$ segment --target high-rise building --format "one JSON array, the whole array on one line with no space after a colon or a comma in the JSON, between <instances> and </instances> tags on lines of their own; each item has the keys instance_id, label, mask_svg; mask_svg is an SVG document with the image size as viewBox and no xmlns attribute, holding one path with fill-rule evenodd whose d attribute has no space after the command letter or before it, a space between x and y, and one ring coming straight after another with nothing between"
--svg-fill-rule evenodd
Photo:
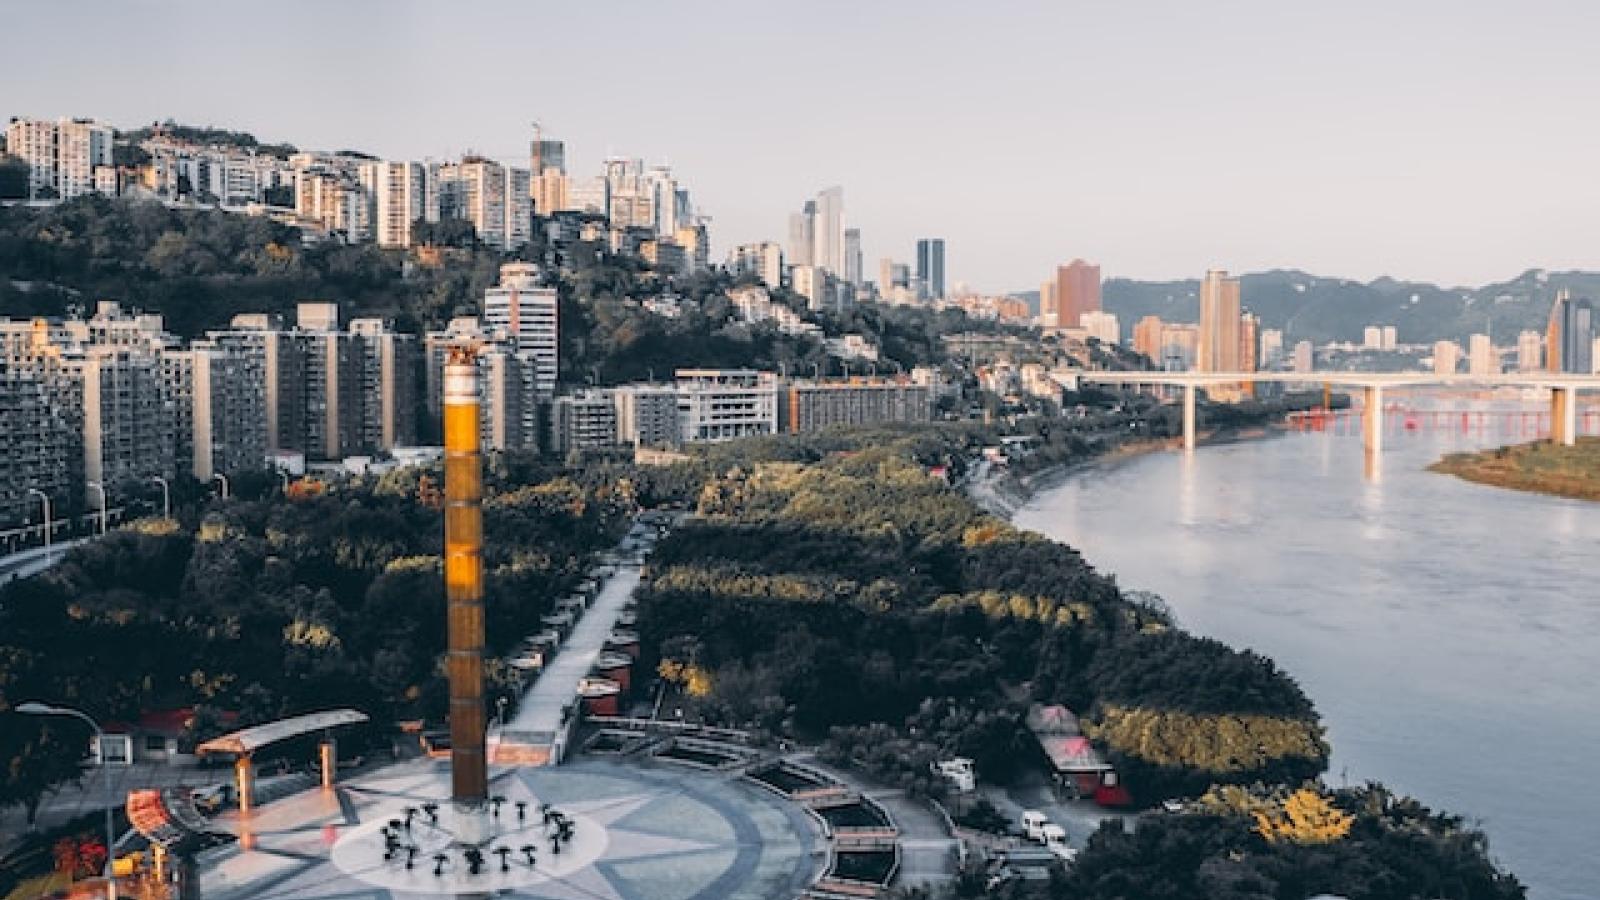
<instances>
[{"instance_id":1,"label":"high-rise building","mask_svg":"<svg viewBox=\"0 0 1600 900\"><path fill-rule=\"evenodd\" d=\"M844 232L843 265L843 281L853 287L861 285L864 279L860 229L854 228L847 228Z\"/></svg>"},{"instance_id":2,"label":"high-rise building","mask_svg":"<svg viewBox=\"0 0 1600 900\"><path fill-rule=\"evenodd\" d=\"M1239 371L1255 373L1260 352L1260 318L1247 310L1240 315L1240 345L1238 353Z\"/></svg>"},{"instance_id":3,"label":"high-rise building","mask_svg":"<svg viewBox=\"0 0 1600 900\"><path fill-rule=\"evenodd\" d=\"M504 250L515 250L528 244L532 237L532 223L534 212L533 186L529 170L508 166L505 171L505 183L503 191L505 197Z\"/></svg>"},{"instance_id":4,"label":"high-rise building","mask_svg":"<svg viewBox=\"0 0 1600 900\"><path fill-rule=\"evenodd\" d=\"M82 483L81 427L73 415L73 407L62 402L62 387L57 374L43 360L14 357L0 353L0 421L6 423L0 429L0 525L12 525L41 519L41 503L28 489L40 490L58 504L74 496Z\"/></svg>"},{"instance_id":5,"label":"high-rise building","mask_svg":"<svg viewBox=\"0 0 1600 900\"><path fill-rule=\"evenodd\" d=\"M491 160L468 156L458 163L447 164L439 167L437 181L441 219L458 219L470 222L474 227L479 241L487 246L498 249L511 249L506 228L509 217L507 199L508 178L505 167Z\"/></svg>"},{"instance_id":6,"label":"high-rise building","mask_svg":"<svg viewBox=\"0 0 1600 900\"><path fill-rule=\"evenodd\" d=\"M1542 364L1542 336L1538 331L1530 330L1524 330L1518 335L1517 350L1517 364L1519 372L1527 373L1540 371Z\"/></svg>"},{"instance_id":7,"label":"high-rise building","mask_svg":"<svg viewBox=\"0 0 1600 900\"><path fill-rule=\"evenodd\" d=\"M6 129L7 152L24 160L29 166L30 197L34 199L51 198L68 199L97 191L97 173L111 170L114 128L86 119L62 119L54 122L13 118Z\"/></svg>"},{"instance_id":8,"label":"high-rise building","mask_svg":"<svg viewBox=\"0 0 1600 900\"><path fill-rule=\"evenodd\" d=\"M286 448L303 451L308 458L334 460L362 451L360 348L354 336L340 329L338 304L329 302L302 302L297 304L295 338L300 345L304 364L303 389L303 443Z\"/></svg>"},{"instance_id":9,"label":"high-rise building","mask_svg":"<svg viewBox=\"0 0 1600 900\"><path fill-rule=\"evenodd\" d=\"M530 378L528 385L530 395L542 398L553 397L559 370L559 304L556 288L541 285L538 266L527 263L509 263L501 266L499 284L486 291L482 316L485 329L493 338L506 341L517 353L526 354Z\"/></svg>"},{"instance_id":10,"label":"high-rise building","mask_svg":"<svg viewBox=\"0 0 1600 900\"><path fill-rule=\"evenodd\" d=\"M358 375L360 398L360 421L359 446L370 451L391 451L396 447L416 445L417 441L417 412L419 405L417 386L420 362L420 353L415 335L395 332L391 323L379 318L361 318L349 322L349 331L358 338Z\"/></svg>"},{"instance_id":11,"label":"high-rise building","mask_svg":"<svg viewBox=\"0 0 1600 900\"><path fill-rule=\"evenodd\" d=\"M790 268L791 289L797 294L807 299L809 308L814 309L825 308L829 298L827 294L827 275L820 267L808 265L795 265Z\"/></svg>"},{"instance_id":12,"label":"high-rise building","mask_svg":"<svg viewBox=\"0 0 1600 900\"><path fill-rule=\"evenodd\" d=\"M1212 270L1207 273L1201 285L1200 296L1200 319L1197 370L1203 372L1239 372L1241 341L1240 281L1221 270Z\"/></svg>"},{"instance_id":13,"label":"high-rise building","mask_svg":"<svg viewBox=\"0 0 1600 900\"><path fill-rule=\"evenodd\" d=\"M1101 283L1099 266L1075 258L1070 264L1058 267L1056 281L1057 327L1071 328L1080 326L1079 318L1083 313L1101 310Z\"/></svg>"},{"instance_id":14,"label":"high-rise building","mask_svg":"<svg viewBox=\"0 0 1600 900\"><path fill-rule=\"evenodd\" d=\"M1263 329L1260 333L1260 350L1258 360L1258 368L1269 369L1277 366L1283 356L1284 338L1283 330L1278 329Z\"/></svg>"},{"instance_id":15,"label":"high-rise building","mask_svg":"<svg viewBox=\"0 0 1600 900\"><path fill-rule=\"evenodd\" d=\"M1061 327L1059 283L1053 280L1041 283L1039 295L1040 299L1039 316L1041 325L1046 328L1054 328Z\"/></svg>"},{"instance_id":16,"label":"high-rise building","mask_svg":"<svg viewBox=\"0 0 1600 900\"><path fill-rule=\"evenodd\" d=\"M372 232L379 247L408 248L412 242L412 228L417 221L437 221L438 207L429 208L429 198L437 199L429 185L429 169L419 162L372 162L361 167L361 180L372 202Z\"/></svg>"},{"instance_id":17,"label":"high-rise building","mask_svg":"<svg viewBox=\"0 0 1600 900\"><path fill-rule=\"evenodd\" d=\"M1547 369L1552 372L1585 374L1593 371L1595 359L1593 349L1596 332L1593 304L1585 299L1573 299L1568 291L1562 289L1553 305L1547 329Z\"/></svg>"},{"instance_id":18,"label":"high-rise building","mask_svg":"<svg viewBox=\"0 0 1600 900\"><path fill-rule=\"evenodd\" d=\"M784 259L781 245L776 242L763 242L759 243L738 245L729 253L728 270L736 276L751 275L761 279L769 288L781 287L783 283Z\"/></svg>"},{"instance_id":19,"label":"high-rise building","mask_svg":"<svg viewBox=\"0 0 1600 900\"><path fill-rule=\"evenodd\" d=\"M548 168L532 175L535 216L548 217L557 212L571 209L568 175L558 169Z\"/></svg>"},{"instance_id":20,"label":"high-rise building","mask_svg":"<svg viewBox=\"0 0 1600 900\"><path fill-rule=\"evenodd\" d=\"M164 388L176 408L169 410L178 426L178 467L205 483L218 474L261 469L267 454L267 426L265 380L261 356L211 341L194 341L187 350L165 350L162 354Z\"/></svg>"},{"instance_id":21,"label":"high-rise building","mask_svg":"<svg viewBox=\"0 0 1600 900\"><path fill-rule=\"evenodd\" d=\"M1471 375L1480 376L1499 374L1500 368L1496 352L1488 335L1480 333L1470 335L1468 347L1468 370Z\"/></svg>"},{"instance_id":22,"label":"high-rise building","mask_svg":"<svg viewBox=\"0 0 1600 900\"><path fill-rule=\"evenodd\" d=\"M791 214L789 222L789 243L788 256L789 264L793 266L812 266L815 258L815 235L816 203L808 200L800 212Z\"/></svg>"},{"instance_id":23,"label":"high-rise building","mask_svg":"<svg viewBox=\"0 0 1600 900\"><path fill-rule=\"evenodd\" d=\"M916 246L917 255L916 274L922 281L926 295L925 299L942 299L946 298L945 285L945 241L941 238L919 239Z\"/></svg>"},{"instance_id":24,"label":"high-rise building","mask_svg":"<svg viewBox=\"0 0 1600 900\"><path fill-rule=\"evenodd\" d=\"M812 263L835 277L842 276L844 271L844 203L842 187L834 186L819 192L816 199L813 232L814 246Z\"/></svg>"},{"instance_id":25,"label":"high-rise building","mask_svg":"<svg viewBox=\"0 0 1600 900\"><path fill-rule=\"evenodd\" d=\"M1364 326L1363 335L1363 349L1376 350L1382 349L1382 330L1379 326L1373 325Z\"/></svg>"},{"instance_id":26,"label":"high-rise building","mask_svg":"<svg viewBox=\"0 0 1600 900\"><path fill-rule=\"evenodd\" d=\"M1454 342L1446 340L1436 341L1433 348L1433 370L1436 375L1453 375L1458 372L1461 353L1461 347Z\"/></svg>"},{"instance_id":27,"label":"high-rise building","mask_svg":"<svg viewBox=\"0 0 1600 900\"><path fill-rule=\"evenodd\" d=\"M1149 358L1158 368L1162 364L1162 332L1164 323L1157 315L1145 315L1133 327L1133 349Z\"/></svg>"},{"instance_id":28,"label":"high-rise building","mask_svg":"<svg viewBox=\"0 0 1600 900\"><path fill-rule=\"evenodd\" d=\"M563 175L566 171L564 141L544 139L540 125L534 124L533 135L530 145L530 165L529 170L535 177L551 170Z\"/></svg>"}]
</instances>

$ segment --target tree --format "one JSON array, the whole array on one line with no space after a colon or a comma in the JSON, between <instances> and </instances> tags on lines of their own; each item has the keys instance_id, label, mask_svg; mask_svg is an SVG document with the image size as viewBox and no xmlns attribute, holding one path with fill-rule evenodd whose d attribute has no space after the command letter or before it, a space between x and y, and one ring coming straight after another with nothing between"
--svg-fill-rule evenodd
<instances>
[{"instance_id":1,"label":"tree","mask_svg":"<svg viewBox=\"0 0 1600 900\"><path fill-rule=\"evenodd\" d=\"M20 804L25 810L28 827L33 828L41 801L66 783L79 783L83 774L84 737L82 728L72 723L42 722L38 718L10 712L0 713L0 807Z\"/></svg>"},{"instance_id":2,"label":"tree","mask_svg":"<svg viewBox=\"0 0 1600 900\"><path fill-rule=\"evenodd\" d=\"M30 167L26 161L19 157L7 154L0 154L0 200L27 199Z\"/></svg>"}]
</instances>

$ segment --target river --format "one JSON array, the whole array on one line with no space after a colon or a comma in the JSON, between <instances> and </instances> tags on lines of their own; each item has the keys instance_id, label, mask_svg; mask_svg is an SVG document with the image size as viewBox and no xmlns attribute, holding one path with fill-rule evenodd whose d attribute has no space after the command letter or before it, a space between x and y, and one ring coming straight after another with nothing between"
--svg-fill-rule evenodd
<instances>
[{"instance_id":1,"label":"river","mask_svg":"<svg viewBox=\"0 0 1600 900\"><path fill-rule=\"evenodd\" d=\"M1476 419L1409 417L1391 413L1378 470L1367 472L1358 434L1296 433L1256 441L1150 454L1086 469L1038 495L1014 516L1017 524L1071 544L1123 586L1162 594L1186 629L1268 654L1299 680L1325 719L1334 751L1327 780L1334 784L1374 779L1480 824L1491 837L1491 854L1526 883L1534 900L1586 900L1600 895L1600 793L1590 769L1600 737L1600 505L1481 486L1424 470L1439 454L1524 440L1526 421L1515 416L1479 427Z\"/></svg>"}]
</instances>

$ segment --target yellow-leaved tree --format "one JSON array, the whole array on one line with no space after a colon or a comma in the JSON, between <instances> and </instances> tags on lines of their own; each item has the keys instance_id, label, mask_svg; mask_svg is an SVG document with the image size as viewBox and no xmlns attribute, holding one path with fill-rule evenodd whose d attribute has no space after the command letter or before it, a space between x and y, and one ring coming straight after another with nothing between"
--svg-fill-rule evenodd
<instances>
[{"instance_id":1,"label":"yellow-leaved tree","mask_svg":"<svg viewBox=\"0 0 1600 900\"><path fill-rule=\"evenodd\" d=\"M1301 844L1326 844L1341 840L1349 834L1355 818L1334 806L1327 797L1309 788L1302 788L1292 793L1280 803L1253 811L1257 832L1271 842L1286 841Z\"/></svg>"}]
</instances>

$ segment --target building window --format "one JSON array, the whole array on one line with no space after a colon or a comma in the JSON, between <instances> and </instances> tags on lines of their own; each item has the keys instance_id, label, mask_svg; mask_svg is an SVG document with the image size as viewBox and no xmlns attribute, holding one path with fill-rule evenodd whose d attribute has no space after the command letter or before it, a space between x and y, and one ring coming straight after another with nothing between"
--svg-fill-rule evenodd
<instances>
[{"instance_id":1,"label":"building window","mask_svg":"<svg viewBox=\"0 0 1600 900\"><path fill-rule=\"evenodd\" d=\"M146 752L164 753L167 749L167 740L164 736L156 735L149 735L145 737L144 748Z\"/></svg>"}]
</instances>

